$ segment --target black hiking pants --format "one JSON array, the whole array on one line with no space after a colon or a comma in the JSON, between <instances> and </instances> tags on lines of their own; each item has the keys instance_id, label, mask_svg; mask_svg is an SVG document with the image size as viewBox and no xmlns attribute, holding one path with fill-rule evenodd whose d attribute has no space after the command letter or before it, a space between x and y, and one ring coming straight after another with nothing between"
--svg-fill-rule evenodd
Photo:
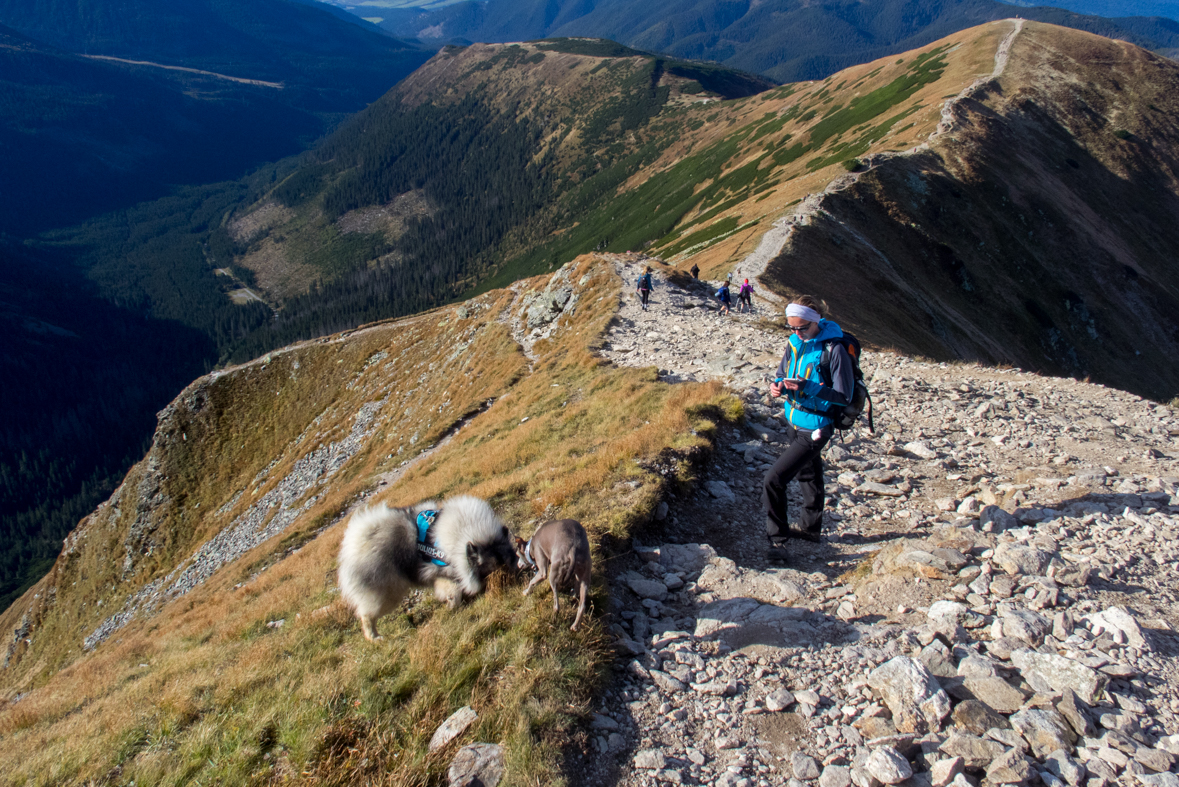
<instances>
[{"instance_id":1,"label":"black hiking pants","mask_svg":"<svg viewBox=\"0 0 1179 787\"><path fill-rule=\"evenodd\" d=\"M648 305L648 300L650 291L646 289L639 289L638 291L640 295L641 302L644 307Z\"/></svg>"},{"instance_id":2,"label":"black hiking pants","mask_svg":"<svg viewBox=\"0 0 1179 787\"><path fill-rule=\"evenodd\" d=\"M832 430L829 426L823 429L818 441L812 440L812 432L803 432L786 423L787 446L777 461L764 477L762 501L766 514L767 534L771 542L779 542L791 537L787 509L787 490L790 480L797 478L802 494L802 510L798 518L798 529L818 535L821 529L825 498L821 451L831 437Z\"/></svg>"}]
</instances>

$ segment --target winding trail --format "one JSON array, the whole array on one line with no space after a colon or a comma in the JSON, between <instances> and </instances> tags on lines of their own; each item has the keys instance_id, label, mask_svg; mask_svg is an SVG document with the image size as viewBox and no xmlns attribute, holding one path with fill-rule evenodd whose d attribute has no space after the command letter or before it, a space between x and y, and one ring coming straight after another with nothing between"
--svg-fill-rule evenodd
<instances>
[{"instance_id":1,"label":"winding trail","mask_svg":"<svg viewBox=\"0 0 1179 787\"><path fill-rule=\"evenodd\" d=\"M140 61L101 55L84 55L79 55L88 59L115 62L131 65L151 67L160 69L185 72L243 84L279 89L284 89L284 83L279 83L231 76L214 72L198 69L158 63L147 61Z\"/></svg>"}]
</instances>

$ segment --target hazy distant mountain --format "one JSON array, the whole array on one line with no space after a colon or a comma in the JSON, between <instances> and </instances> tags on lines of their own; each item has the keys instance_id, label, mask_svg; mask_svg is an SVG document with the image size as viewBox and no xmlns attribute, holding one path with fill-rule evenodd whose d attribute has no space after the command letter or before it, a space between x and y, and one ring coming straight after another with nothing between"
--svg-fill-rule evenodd
<instances>
[{"instance_id":1,"label":"hazy distant mountain","mask_svg":"<svg viewBox=\"0 0 1179 787\"><path fill-rule=\"evenodd\" d=\"M463 2L432 11L399 10L387 12L381 26L397 35L436 41L458 40L500 42L559 36L589 36L609 38L639 49L662 52L681 57L713 61L787 82L820 78L842 68L915 48L960 30L1017 13L1012 6L990 0L827 0L821 3L804 0L677 0L670 3L646 4L625 0L490 0ZM1019 10L1022 16L1129 41L1153 50L1179 47L1179 25L1159 20L1112 21L1052 8Z\"/></svg>"}]
</instances>

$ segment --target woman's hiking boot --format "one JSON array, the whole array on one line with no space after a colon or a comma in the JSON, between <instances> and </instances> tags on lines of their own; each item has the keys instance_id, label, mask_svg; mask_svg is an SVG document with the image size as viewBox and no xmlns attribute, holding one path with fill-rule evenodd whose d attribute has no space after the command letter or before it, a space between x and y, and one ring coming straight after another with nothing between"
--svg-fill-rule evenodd
<instances>
[{"instance_id":1,"label":"woman's hiking boot","mask_svg":"<svg viewBox=\"0 0 1179 787\"><path fill-rule=\"evenodd\" d=\"M821 543L821 530L792 530L791 536L812 543Z\"/></svg>"}]
</instances>

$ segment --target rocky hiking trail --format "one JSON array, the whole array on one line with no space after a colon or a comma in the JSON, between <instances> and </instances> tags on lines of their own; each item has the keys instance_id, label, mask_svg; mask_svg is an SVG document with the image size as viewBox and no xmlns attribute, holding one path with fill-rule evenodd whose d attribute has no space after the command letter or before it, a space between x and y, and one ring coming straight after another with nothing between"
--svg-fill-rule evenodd
<instances>
[{"instance_id":1,"label":"rocky hiking trail","mask_svg":"<svg viewBox=\"0 0 1179 787\"><path fill-rule=\"evenodd\" d=\"M713 784L746 787L788 784L826 787L954 784L1179 785L1174 769L1179 751L1179 579L1179 508L1175 410L1114 389L1008 369L926 362L887 353L867 352L863 365L877 411L877 434L850 434L825 450L828 508L822 544L799 542L787 568L766 564L760 479L780 451L781 404L765 395L787 338L764 301L753 314L719 315L711 298L713 283L676 286L658 271L649 310L641 310L633 289L645 258L621 254L612 258L623 280L621 309L601 353L617 365L654 366L668 382L721 378L746 402L745 424L726 429L694 492L668 499L633 550L610 561L609 630L617 642L615 678L593 712L588 751L569 762L582 783L597 785Z\"/></svg>"}]
</instances>

